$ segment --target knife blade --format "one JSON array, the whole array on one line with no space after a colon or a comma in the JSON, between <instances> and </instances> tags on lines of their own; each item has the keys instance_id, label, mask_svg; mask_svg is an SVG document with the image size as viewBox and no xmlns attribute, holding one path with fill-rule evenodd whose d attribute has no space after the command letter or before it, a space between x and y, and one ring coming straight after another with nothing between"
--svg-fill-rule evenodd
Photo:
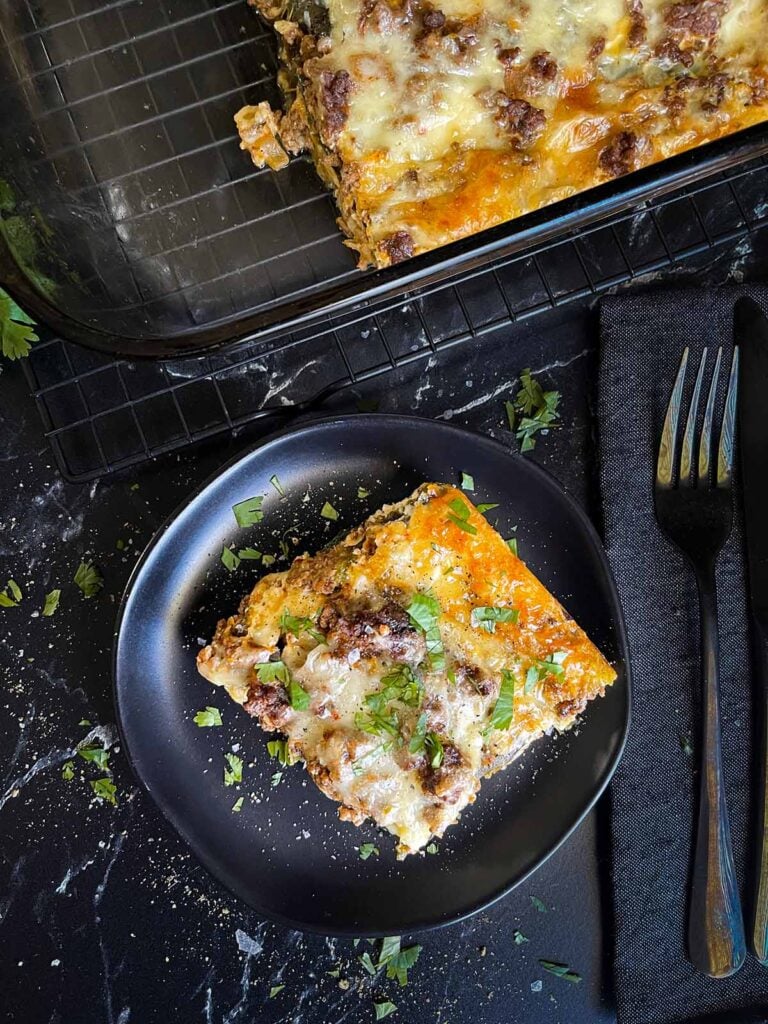
<instances>
[{"instance_id":1,"label":"knife blade","mask_svg":"<svg viewBox=\"0 0 768 1024\"><path fill-rule=\"evenodd\" d=\"M752 669L757 684L755 690L761 713L761 734L758 751L760 790L756 827L757 871L752 940L753 949L760 962L768 966L768 322L757 303L745 297L738 300L734 309L734 342L740 350L739 409L739 447L748 575L748 588L753 656Z\"/></svg>"}]
</instances>

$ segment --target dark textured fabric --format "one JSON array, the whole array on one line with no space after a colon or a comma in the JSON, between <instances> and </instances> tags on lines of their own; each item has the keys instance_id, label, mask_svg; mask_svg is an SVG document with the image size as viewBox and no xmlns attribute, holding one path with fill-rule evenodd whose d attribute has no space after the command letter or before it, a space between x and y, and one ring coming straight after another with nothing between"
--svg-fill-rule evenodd
<instances>
[{"instance_id":1,"label":"dark textured fabric","mask_svg":"<svg viewBox=\"0 0 768 1024\"><path fill-rule=\"evenodd\" d=\"M768 1020L768 973L750 954L742 970L732 978L714 981L697 973L686 959L687 894L697 802L700 711L698 612L693 575L655 524L652 489L657 441L669 395L684 346L690 345L689 384L705 344L710 348L710 373L718 344L724 347L724 363L731 359L733 302L745 289L734 288L707 292L691 290L635 294L607 299L602 306L598 414L605 541L622 600L628 630L634 674L631 729L626 750L611 787L616 952L614 974L619 1024L678 1024L729 1010L733 1021ZM748 876L750 793L751 701L741 531L738 523L718 564L724 766L734 848L749 935ZM768 288L748 291L768 311ZM685 753L686 737L693 743L693 754Z\"/></svg>"}]
</instances>

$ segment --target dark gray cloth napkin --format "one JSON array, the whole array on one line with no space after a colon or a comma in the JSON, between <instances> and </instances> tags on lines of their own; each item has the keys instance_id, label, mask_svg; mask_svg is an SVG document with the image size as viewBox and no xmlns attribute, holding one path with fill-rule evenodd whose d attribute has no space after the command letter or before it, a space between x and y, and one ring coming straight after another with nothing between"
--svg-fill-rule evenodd
<instances>
[{"instance_id":1,"label":"dark gray cloth napkin","mask_svg":"<svg viewBox=\"0 0 768 1024\"><path fill-rule=\"evenodd\" d=\"M703 345L710 346L710 374L717 345L723 345L726 364L732 352L733 301L748 292L768 311L768 288L640 292L608 299L602 304L598 410L601 483L606 547L623 604L633 664L632 723L627 746L611 787L615 929L614 975L619 1024L672 1024L699 1020L768 1021L768 972L750 954L741 972L728 979L714 981L697 973L686 959L687 890L697 804L700 698L697 603L693 576L658 529L653 512L652 489L658 435L683 348L690 345L689 377L695 373ZM724 766L735 856L748 929L750 777L752 715L741 530L738 523L718 564L722 689Z\"/></svg>"}]
</instances>

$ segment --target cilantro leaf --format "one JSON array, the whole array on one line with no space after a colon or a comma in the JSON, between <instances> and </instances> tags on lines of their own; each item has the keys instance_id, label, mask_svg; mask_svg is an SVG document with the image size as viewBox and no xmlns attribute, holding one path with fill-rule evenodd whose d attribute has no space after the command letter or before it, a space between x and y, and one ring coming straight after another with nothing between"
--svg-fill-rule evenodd
<instances>
[{"instance_id":1,"label":"cilantro leaf","mask_svg":"<svg viewBox=\"0 0 768 1024\"><path fill-rule=\"evenodd\" d=\"M513 938L516 945L521 945L529 941L527 937L519 930L515 930L513 934Z\"/></svg>"},{"instance_id":2,"label":"cilantro leaf","mask_svg":"<svg viewBox=\"0 0 768 1024\"><path fill-rule=\"evenodd\" d=\"M225 786L230 786L242 782L243 759L233 753L227 752L224 756L230 768L224 770L224 782Z\"/></svg>"},{"instance_id":3,"label":"cilantro leaf","mask_svg":"<svg viewBox=\"0 0 768 1024\"><path fill-rule=\"evenodd\" d=\"M103 771L109 771L110 752L101 747L95 746L88 747L82 747L77 750L77 754L86 761L95 763L98 768Z\"/></svg>"},{"instance_id":4,"label":"cilantro leaf","mask_svg":"<svg viewBox=\"0 0 768 1024\"><path fill-rule=\"evenodd\" d=\"M275 556L268 554L262 554L262 564L266 567L271 566L276 561Z\"/></svg>"},{"instance_id":5,"label":"cilantro leaf","mask_svg":"<svg viewBox=\"0 0 768 1024\"><path fill-rule=\"evenodd\" d=\"M539 958L538 962L542 968L555 975L573 983L579 983L582 979L580 975L574 971L570 969L568 965Z\"/></svg>"},{"instance_id":6,"label":"cilantro leaf","mask_svg":"<svg viewBox=\"0 0 768 1024\"><path fill-rule=\"evenodd\" d=\"M430 842L425 848L426 855L427 854L433 855L438 853L438 845L434 842Z\"/></svg>"},{"instance_id":7,"label":"cilantro leaf","mask_svg":"<svg viewBox=\"0 0 768 1024\"><path fill-rule=\"evenodd\" d=\"M240 813L244 802L244 797L240 795L234 803L231 809L233 813Z\"/></svg>"},{"instance_id":8,"label":"cilantro leaf","mask_svg":"<svg viewBox=\"0 0 768 1024\"><path fill-rule=\"evenodd\" d=\"M461 489L468 492L473 492L475 488L474 480L472 476L462 471L461 476Z\"/></svg>"},{"instance_id":9,"label":"cilantro leaf","mask_svg":"<svg viewBox=\"0 0 768 1024\"><path fill-rule=\"evenodd\" d=\"M75 574L74 579L75 584L79 587L85 598L92 598L102 589L104 582L100 572L90 561L82 561L78 567Z\"/></svg>"},{"instance_id":10,"label":"cilantro leaf","mask_svg":"<svg viewBox=\"0 0 768 1024\"><path fill-rule=\"evenodd\" d=\"M302 686L291 677L288 684L288 690L291 706L294 710L305 711L310 707L310 696Z\"/></svg>"},{"instance_id":11,"label":"cilantro leaf","mask_svg":"<svg viewBox=\"0 0 768 1024\"><path fill-rule=\"evenodd\" d=\"M62 779L65 781L71 781L74 777L74 762L70 760L64 763L62 770Z\"/></svg>"},{"instance_id":12,"label":"cilantro leaf","mask_svg":"<svg viewBox=\"0 0 768 1024\"><path fill-rule=\"evenodd\" d=\"M514 719L514 704L515 678L513 673L508 670L502 670L502 679L499 694L488 725L488 731L508 729Z\"/></svg>"},{"instance_id":13,"label":"cilantro leaf","mask_svg":"<svg viewBox=\"0 0 768 1024\"><path fill-rule=\"evenodd\" d=\"M61 589L54 589L46 595L42 614L45 617L49 617L54 614L59 605L61 593Z\"/></svg>"},{"instance_id":14,"label":"cilantro leaf","mask_svg":"<svg viewBox=\"0 0 768 1024\"><path fill-rule=\"evenodd\" d=\"M230 572L234 572L240 564L240 557L233 552L231 548L225 546L222 550L221 557L220 555L221 561Z\"/></svg>"},{"instance_id":15,"label":"cilantro leaf","mask_svg":"<svg viewBox=\"0 0 768 1024\"><path fill-rule=\"evenodd\" d=\"M358 958L362 964L367 973L374 977L377 973L377 969L372 960L370 954L366 951Z\"/></svg>"},{"instance_id":16,"label":"cilantro leaf","mask_svg":"<svg viewBox=\"0 0 768 1024\"><path fill-rule=\"evenodd\" d=\"M499 507L499 503L481 503L476 506L477 510L480 514L484 514L491 510Z\"/></svg>"},{"instance_id":17,"label":"cilantro leaf","mask_svg":"<svg viewBox=\"0 0 768 1024\"><path fill-rule=\"evenodd\" d=\"M272 774L271 781L271 787L274 788L279 785L282 780L283 776L283 771L278 771Z\"/></svg>"},{"instance_id":18,"label":"cilantro leaf","mask_svg":"<svg viewBox=\"0 0 768 1024\"><path fill-rule=\"evenodd\" d=\"M373 855L378 857L380 853L379 849L372 843L362 843L358 849L360 860L366 860Z\"/></svg>"},{"instance_id":19,"label":"cilantro leaf","mask_svg":"<svg viewBox=\"0 0 768 1024\"><path fill-rule=\"evenodd\" d=\"M406 610L410 618L424 634L431 666L439 671L445 664L444 650L438 624L438 620L441 610L439 603L435 597L430 594L416 593Z\"/></svg>"},{"instance_id":20,"label":"cilantro leaf","mask_svg":"<svg viewBox=\"0 0 768 1024\"><path fill-rule=\"evenodd\" d=\"M292 756L286 739L270 740L267 744L267 748L270 755L278 760L281 765L286 766L290 766L296 762Z\"/></svg>"},{"instance_id":21,"label":"cilantro leaf","mask_svg":"<svg viewBox=\"0 0 768 1024\"><path fill-rule=\"evenodd\" d=\"M536 896L530 896L531 902L538 912L543 913L547 913L547 908L541 899Z\"/></svg>"},{"instance_id":22,"label":"cilantro leaf","mask_svg":"<svg viewBox=\"0 0 768 1024\"><path fill-rule=\"evenodd\" d=\"M387 1017L396 1011L397 1007L390 1001L385 1001L381 1002L374 1002L375 1020L378 1021Z\"/></svg>"},{"instance_id":23,"label":"cilantro leaf","mask_svg":"<svg viewBox=\"0 0 768 1024\"><path fill-rule=\"evenodd\" d=\"M285 492L277 475L273 474L270 478L270 483L274 488L277 492L281 498L285 497Z\"/></svg>"},{"instance_id":24,"label":"cilantro leaf","mask_svg":"<svg viewBox=\"0 0 768 1024\"><path fill-rule=\"evenodd\" d=\"M289 668L280 660L263 663L256 665L256 671L259 681L265 683L280 682L287 685L290 678Z\"/></svg>"},{"instance_id":25,"label":"cilantro leaf","mask_svg":"<svg viewBox=\"0 0 768 1024\"><path fill-rule=\"evenodd\" d=\"M568 652L556 651L542 660L537 659L532 662L527 671L524 688L526 694L530 693L538 683L550 676L561 678L564 674L563 664L568 656Z\"/></svg>"},{"instance_id":26,"label":"cilantro leaf","mask_svg":"<svg viewBox=\"0 0 768 1024\"><path fill-rule=\"evenodd\" d=\"M240 560L260 560L262 557L262 553L251 547L247 547L238 550L237 557Z\"/></svg>"},{"instance_id":27,"label":"cilantro leaf","mask_svg":"<svg viewBox=\"0 0 768 1024\"><path fill-rule=\"evenodd\" d=\"M326 501L321 509L320 514L323 518L333 521L338 520L338 512L330 503Z\"/></svg>"},{"instance_id":28,"label":"cilantro leaf","mask_svg":"<svg viewBox=\"0 0 768 1024\"><path fill-rule=\"evenodd\" d=\"M281 616L279 624L281 629L284 633L291 633L298 639L304 631L317 642L322 644L325 640L325 636L315 628L315 623L313 619L309 617L300 617L292 615L288 611L284 611Z\"/></svg>"},{"instance_id":29,"label":"cilantro leaf","mask_svg":"<svg viewBox=\"0 0 768 1024\"><path fill-rule=\"evenodd\" d=\"M515 556L519 557L518 552L518 545L517 538L511 538L506 540L506 544Z\"/></svg>"},{"instance_id":30,"label":"cilantro leaf","mask_svg":"<svg viewBox=\"0 0 768 1024\"><path fill-rule=\"evenodd\" d=\"M0 349L5 357L11 360L26 357L31 349L31 344L39 339L32 326L36 322L18 306L4 290L0 288Z\"/></svg>"},{"instance_id":31,"label":"cilantro leaf","mask_svg":"<svg viewBox=\"0 0 768 1024\"><path fill-rule=\"evenodd\" d=\"M269 993L269 998L272 999L278 994L285 988L285 984L279 984L281 985L271 986Z\"/></svg>"},{"instance_id":32,"label":"cilantro leaf","mask_svg":"<svg viewBox=\"0 0 768 1024\"><path fill-rule=\"evenodd\" d=\"M7 588L11 591L12 596L17 603L21 601L23 596L22 592L20 588L17 583L13 579L9 579L7 584Z\"/></svg>"},{"instance_id":33,"label":"cilantro leaf","mask_svg":"<svg viewBox=\"0 0 768 1024\"><path fill-rule=\"evenodd\" d=\"M193 718L194 723L199 727L212 727L223 725L221 714L218 708L210 706L206 706L204 710L198 711Z\"/></svg>"},{"instance_id":34,"label":"cilantro leaf","mask_svg":"<svg viewBox=\"0 0 768 1024\"><path fill-rule=\"evenodd\" d=\"M117 807L116 787L110 778L102 778L95 780L91 780L90 785L95 795L99 800L108 802Z\"/></svg>"},{"instance_id":35,"label":"cilantro leaf","mask_svg":"<svg viewBox=\"0 0 768 1024\"><path fill-rule=\"evenodd\" d=\"M364 499L370 496L370 491L362 487L358 487L357 494L358 499Z\"/></svg>"},{"instance_id":36,"label":"cilantro leaf","mask_svg":"<svg viewBox=\"0 0 768 1024\"><path fill-rule=\"evenodd\" d=\"M386 976L391 979L397 979L402 988L408 984L408 972L417 961L422 950L418 944L402 950L400 937L387 937L383 939L377 967L386 966Z\"/></svg>"},{"instance_id":37,"label":"cilantro leaf","mask_svg":"<svg viewBox=\"0 0 768 1024\"><path fill-rule=\"evenodd\" d=\"M232 506L232 510L238 526L242 528L248 527L254 525L263 520L264 514L262 510L263 496L259 495L248 498Z\"/></svg>"},{"instance_id":38,"label":"cilantro leaf","mask_svg":"<svg viewBox=\"0 0 768 1024\"><path fill-rule=\"evenodd\" d=\"M424 741L425 750L430 766L434 769L439 769L443 763L444 755L444 749L443 744L439 736L436 732L430 731L425 734Z\"/></svg>"},{"instance_id":39,"label":"cilantro leaf","mask_svg":"<svg viewBox=\"0 0 768 1024\"><path fill-rule=\"evenodd\" d=\"M514 432L520 444L521 453L532 450L536 443L535 434L546 430L560 418L558 408L561 396L558 391L544 391L539 383L533 378L529 369L524 369L520 376L520 388L513 403L506 401L505 406L510 430Z\"/></svg>"},{"instance_id":40,"label":"cilantro leaf","mask_svg":"<svg viewBox=\"0 0 768 1024\"><path fill-rule=\"evenodd\" d=\"M518 609L493 606L479 606L472 609L471 616L471 622L472 626L481 628L491 634L495 633L496 623L514 623L518 621L519 613Z\"/></svg>"},{"instance_id":41,"label":"cilantro leaf","mask_svg":"<svg viewBox=\"0 0 768 1024\"><path fill-rule=\"evenodd\" d=\"M12 580L8 580L7 584L3 591L0 591L0 607L6 607L8 608L17 606L22 595L19 586ZM10 595L8 592L10 589Z\"/></svg>"}]
</instances>

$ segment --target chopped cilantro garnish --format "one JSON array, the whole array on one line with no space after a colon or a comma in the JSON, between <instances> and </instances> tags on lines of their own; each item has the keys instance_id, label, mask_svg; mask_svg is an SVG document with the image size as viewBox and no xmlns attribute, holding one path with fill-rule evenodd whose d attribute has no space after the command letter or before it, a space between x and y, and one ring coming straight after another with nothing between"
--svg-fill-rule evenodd
<instances>
[{"instance_id":1,"label":"chopped cilantro garnish","mask_svg":"<svg viewBox=\"0 0 768 1024\"><path fill-rule=\"evenodd\" d=\"M375 1020L378 1021L387 1017L396 1011L397 1007L390 1001L385 1001L381 1002L374 1002Z\"/></svg>"},{"instance_id":2,"label":"chopped cilantro garnish","mask_svg":"<svg viewBox=\"0 0 768 1024\"><path fill-rule=\"evenodd\" d=\"M61 593L61 589L54 589L45 596L44 606L41 614L46 617L52 616L55 612L59 605Z\"/></svg>"},{"instance_id":3,"label":"chopped cilantro garnish","mask_svg":"<svg viewBox=\"0 0 768 1024\"><path fill-rule=\"evenodd\" d=\"M477 535L477 528L471 524L449 513L447 519L461 530L471 535Z\"/></svg>"},{"instance_id":4,"label":"chopped cilantro garnish","mask_svg":"<svg viewBox=\"0 0 768 1024\"><path fill-rule=\"evenodd\" d=\"M269 997L270 999L275 997L278 994L285 988L285 984L281 984L279 985L273 986L270 988Z\"/></svg>"},{"instance_id":5,"label":"chopped cilantro garnish","mask_svg":"<svg viewBox=\"0 0 768 1024\"><path fill-rule=\"evenodd\" d=\"M90 785L96 797L100 800L109 802L116 806L117 804L116 791L116 787L110 778L102 778L95 780L91 780Z\"/></svg>"},{"instance_id":6,"label":"chopped cilantro garnish","mask_svg":"<svg viewBox=\"0 0 768 1024\"><path fill-rule=\"evenodd\" d=\"M518 545L517 538L510 538L505 541L507 545L514 555L519 557L518 554Z\"/></svg>"},{"instance_id":7,"label":"chopped cilantro garnish","mask_svg":"<svg viewBox=\"0 0 768 1024\"><path fill-rule=\"evenodd\" d=\"M221 561L227 569L231 572L236 570L240 563L240 558L228 547L224 547L221 554Z\"/></svg>"},{"instance_id":8,"label":"chopped cilantro garnish","mask_svg":"<svg viewBox=\"0 0 768 1024\"><path fill-rule=\"evenodd\" d=\"M436 669L442 669L445 663L444 650L438 624L438 619L441 611L439 603L435 597L429 594L416 593L406 610L410 618L424 633L431 666Z\"/></svg>"},{"instance_id":9,"label":"chopped cilantro garnish","mask_svg":"<svg viewBox=\"0 0 768 1024\"><path fill-rule=\"evenodd\" d=\"M360 860L367 860L371 855L378 857L380 853L379 849L372 843L362 843L358 849Z\"/></svg>"},{"instance_id":10,"label":"chopped cilantro garnish","mask_svg":"<svg viewBox=\"0 0 768 1024\"><path fill-rule=\"evenodd\" d=\"M297 682L291 677L288 684L288 690L291 706L294 710L305 711L310 707L310 697L306 690Z\"/></svg>"},{"instance_id":11,"label":"chopped cilantro garnish","mask_svg":"<svg viewBox=\"0 0 768 1024\"><path fill-rule=\"evenodd\" d=\"M204 710L198 711L194 716L193 721L199 727L207 727L222 726L222 721L221 713L218 708L210 706L206 706Z\"/></svg>"},{"instance_id":12,"label":"chopped cilantro garnish","mask_svg":"<svg viewBox=\"0 0 768 1024\"><path fill-rule=\"evenodd\" d=\"M334 521L338 520L338 512L330 503L326 501L321 510L320 514L323 518Z\"/></svg>"},{"instance_id":13,"label":"chopped cilantro garnish","mask_svg":"<svg viewBox=\"0 0 768 1024\"><path fill-rule=\"evenodd\" d=\"M514 704L515 678L513 673L508 670L502 670L502 679L499 694L489 722L488 731L495 730L505 730L511 725L514 715Z\"/></svg>"},{"instance_id":14,"label":"chopped cilantro garnish","mask_svg":"<svg viewBox=\"0 0 768 1024\"><path fill-rule=\"evenodd\" d=\"M283 776L283 771L278 771L272 774L271 781L271 787L273 788L279 785L282 780Z\"/></svg>"},{"instance_id":15,"label":"chopped cilantro garnish","mask_svg":"<svg viewBox=\"0 0 768 1024\"><path fill-rule=\"evenodd\" d=\"M420 715L410 740L409 745L409 752L414 753L421 751L424 747L426 732L427 714L425 712Z\"/></svg>"},{"instance_id":16,"label":"chopped cilantro garnish","mask_svg":"<svg viewBox=\"0 0 768 1024\"><path fill-rule=\"evenodd\" d=\"M225 768L224 773L224 782L225 786L230 786L242 782L243 759L233 753L227 752L224 756L230 768Z\"/></svg>"},{"instance_id":17,"label":"chopped cilantro garnish","mask_svg":"<svg viewBox=\"0 0 768 1024\"><path fill-rule=\"evenodd\" d=\"M324 635L315 628L315 624L313 619L309 617L301 617L295 616L286 611L281 614L280 623L280 628L285 633L291 633L298 639L304 631L318 643L323 643L325 639Z\"/></svg>"},{"instance_id":18,"label":"chopped cilantro garnish","mask_svg":"<svg viewBox=\"0 0 768 1024\"><path fill-rule=\"evenodd\" d=\"M411 707L418 707L421 702L423 691L421 680L416 676L411 668L405 665L400 665L381 678L382 689L366 697L366 705L374 710L382 710L385 704L393 700L398 700Z\"/></svg>"},{"instance_id":19,"label":"chopped cilantro garnish","mask_svg":"<svg viewBox=\"0 0 768 1024\"><path fill-rule=\"evenodd\" d=\"M440 769L444 758L444 749L443 744L438 734L432 731L425 733L424 742L425 750L430 766L434 769Z\"/></svg>"},{"instance_id":20,"label":"chopped cilantro garnish","mask_svg":"<svg viewBox=\"0 0 768 1024\"><path fill-rule=\"evenodd\" d=\"M85 727L89 727L92 725L91 724L90 720L84 719L83 719L78 722L79 727L80 726Z\"/></svg>"},{"instance_id":21,"label":"chopped cilantro garnish","mask_svg":"<svg viewBox=\"0 0 768 1024\"><path fill-rule=\"evenodd\" d=\"M367 713L357 712L354 718L355 727L370 735L381 736L388 734L396 740L400 740L400 720L396 711L390 709L386 711L378 711L372 710Z\"/></svg>"},{"instance_id":22,"label":"chopped cilantro garnish","mask_svg":"<svg viewBox=\"0 0 768 1024\"><path fill-rule=\"evenodd\" d=\"M499 507L499 503L481 503L476 506L477 510L480 514L484 514L489 511Z\"/></svg>"},{"instance_id":23,"label":"chopped cilantro garnish","mask_svg":"<svg viewBox=\"0 0 768 1024\"><path fill-rule=\"evenodd\" d=\"M62 770L62 777L64 781L71 781L74 777L74 762L70 760L64 763Z\"/></svg>"},{"instance_id":24,"label":"chopped cilantro garnish","mask_svg":"<svg viewBox=\"0 0 768 1024\"><path fill-rule=\"evenodd\" d=\"M543 391L540 384L531 376L530 369L522 370L520 377L521 387L515 398L514 403L506 402L505 406L510 430L515 432L520 444L521 453L532 450L536 445L535 435L539 432L545 430L559 419L558 407L561 394L557 391Z\"/></svg>"},{"instance_id":25,"label":"chopped cilantro garnish","mask_svg":"<svg viewBox=\"0 0 768 1024\"><path fill-rule=\"evenodd\" d=\"M366 951L358 958L362 964L367 973L374 977L377 973L377 969L372 960L370 954Z\"/></svg>"},{"instance_id":26,"label":"chopped cilantro garnish","mask_svg":"<svg viewBox=\"0 0 768 1024\"><path fill-rule=\"evenodd\" d=\"M270 755L278 760L281 765L286 766L290 766L295 763L288 746L288 741L285 739L270 740L267 744L267 748Z\"/></svg>"},{"instance_id":27,"label":"chopped cilantro garnish","mask_svg":"<svg viewBox=\"0 0 768 1024\"><path fill-rule=\"evenodd\" d=\"M277 492L281 498L285 497L285 492L277 475L273 474L270 478L270 483L274 488Z\"/></svg>"},{"instance_id":28,"label":"chopped cilantro garnish","mask_svg":"<svg viewBox=\"0 0 768 1024\"><path fill-rule=\"evenodd\" d=\"M275 556L268 554L262 554L262 564L266 567L273 565L275 561Z\"/></svg>"},{"instance_id":29,"label":"chopped cilantro garnish","mask_svg":"<svg viewBox=\"0 0 768 1024\"><path fill-rule=\"evenodd\" d=\"M264 516L262 509L263 500L263 496L254 496L235 504L232 509L234 515L238 526L242 528L251 526L256 524L262 520Z\"/></svg>"},{"instance_id":30,"label":"chopped cilantro garnish","mask_svg":"<svg viewBox=\"0 0 768 1024\"><path fill-rule=\"evenodd\" d=\"M35 321L24 311L17 304L4 290L0 288L0 349L5 357L11 360L15 360L27 356L31 348L31 344L39 339L33 328Z\"/></svg>"},{"instance_id":31,"label":"chopped cilantro garnish","mask_svg":"<svg viewBox=\"0 0 768 1024\"><path fill-rule=\"evenodd\" d=\"M244 797L240 795L234 803L231 809L233 813L240 813L244 802Z\"/></svg>"},{"instance_id":32,"label":"chopped cilantro garnish","mask_svg":"<svg viewBox=\"0 0 768 1024\"><path fill-rule=\"evenodd\" d=\"M360 486L357 491L357 497L360 499L364 499L370 496L370 491Z\"/></svg>"},{"instance_id":33,"label":"chopped cilantro garnish","mask_svg":"<svg viewBox=\"0 0 768 1024\"><path fill-rule=\"evenodd\" d=\"M247 547L238 550L237 557L240 560L258 560L262 558L261 552L251 547Z\"/></svg>"},{"instance_id":34,"label":"chopped cilantro garnish","mask_svg":"<svg viewBox=\"0 0 768 1024\"><path fill-rule=\"evenodd\" d=\"M492 606L480 606L472 609L471 616L471 622L472 626L481 628L490 634L495 633L496 623L514 623L518 621L519 613L518 609Z\"/></svg>"},{"instance_id":35,"label":"chopped cilantro garnish","mask_svg":"<svg viewBox=\"0 0 768 1024\"><path fill-rule=\"evenodd\" d=\"M475 488L474 480L472 476L462 471L461 476L461 489L468 492L473 492Z\"/></svg>"},{"instance_id":36,"label":"chopped cilantro garnish","mask_svg":"<svg viewBox=\"0 0 768 1024\"><path fill-rule=\"evenodd\" d=\"M547 908L541 899L536 896L530 896L531 902L538 912L543 913L547 913Z\"/></svg>"},{"instance_id":37,"label":"chopped cilantro garnish","mask_svg":"<svg viewBox=\"0 0 768 1024\"><path fill-rule=\"evenodd\" d=\"M103 579L98 569L89 561L82 561L78 567L74 577L74 581L81 591L85 598L90 598L96 595L103 587Z\"/></svg>"},{"instance_id":38,"label":"chopped cilantro garnish","mask_svg":"<svg viewBox=\"0 0 768 1024\"><path fill-rule=\"evenodd\" d=\"M260 682L266 683L281 682L286 685L289 683L290 675L288 668L281 660L276 661L270 661L256 665L256 672Z\"/></svg>"},{"instance_id":39,"label":"chopped cilantro garnish","mask_svg":"<svg viewBox=\"0 0 768 1024\"><path fill-rule=\"evenodd\" d=\"M109 765L110 753L106 749L96 746L90 746L77 749L77 754L83 759L96 765L101 771L109 771Z\"/></svg>"},{"instance_id":40,"label":"chopped cilantro garnish","mask_svg":"<svg viewBox=\"0 0 768 1024\"><path fill-rule=\"evenodd\" d=\"M401 950L401 941L399 936L385 937L382 941L377 968L386 967L387 978L396 979L402 987L408 984L408 972L416 962L422 950L422 946L416 945Z\"/></svg>"},{"instance_id":41,"label":"chopped cilantro garnish","mask_svg":"<svg viewBox=\"0 0 768 1024\"><path fill-rule=\"evenodd\" d=\"M357 776L361 775L368 765L374 760L386 752L389 752L393 746L392 738L384 741L362 755L353 762L352 767L353 774Z\"/></svg>"},{"instance_id":42,"label":"chopped cilantro garnish","mask_svg":"<svg viewBox=\"0 0 768 1024\"><path fill-rule=\"evenodd\" d=\"M452 510L447 515L448 520L461 529L470 534L476 534L478 529L468 522L471 513L468 505L460 499L457 498L448 503L448 507Z\"/></svg>"},{"instance_id":43,"label":"chopped cilantro garnish","mask_svg":"<svg viewBox=\"0 0 768 1024\"><path fill-rule=\"evenodd\" d=\"M529 941L527 937L519 930L515 930L513 934L513 938L516 945L521 945Z\"/></svg>"},{"instance_id":44,"label":"chopped cilantro garnish","mask_svg":"<svg viewBox=\"0 0 768 1024\"><path fill-rule=\"evenodd\" d=\"M555 975L573 983L579 983L582 979L580 975L574 971L570 969L568 965L539 958L538 962L542 968Z\"/></svg>"},{"instance_id":45,"label":"chopped cilantro garnish","mask_svg":"<svg viewBox=\"0 0 768 1024\"><path fill-rule=\"evenodd\" d=\"M432 842L426 846L425 850L426 854L434 855L438 853L438 847L436 843Z\"/></svg>"},{"instance_id":46,"label":"chopped cilantro garnish","mask_svg":"<svg viewBox=\"0 0 768 1024\"><path fill-rule=\"evenodd\" d=\"M562 677L564 673L563 663L567 657L567 652L560 651L552 654L542 660L534 660L527 670L524 689L526 694L530 693L537 684L549 676Z\"/></svg>"},{"instance_id":47,"label":"chopped cilantro garnish","mask_svg":"<svg viewBox=\"0 0 768 1024\"><path fill-rule=\"evenodd\" d=\"M12 578L8 581L4 590L0 592L0 607L16 607L22 597L21 590Z\"/></svg>"}]
</instances>

